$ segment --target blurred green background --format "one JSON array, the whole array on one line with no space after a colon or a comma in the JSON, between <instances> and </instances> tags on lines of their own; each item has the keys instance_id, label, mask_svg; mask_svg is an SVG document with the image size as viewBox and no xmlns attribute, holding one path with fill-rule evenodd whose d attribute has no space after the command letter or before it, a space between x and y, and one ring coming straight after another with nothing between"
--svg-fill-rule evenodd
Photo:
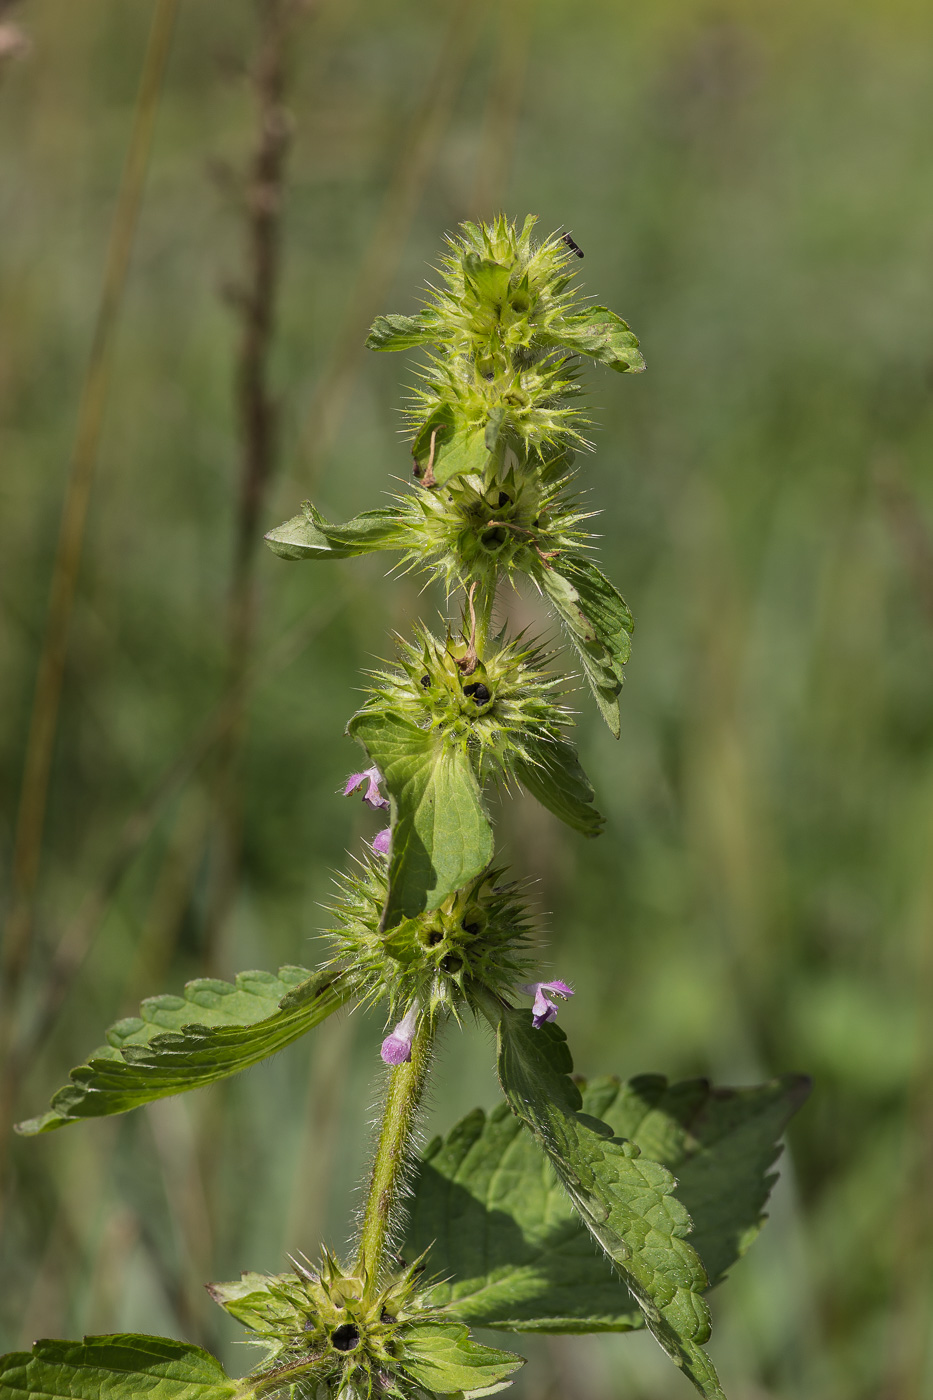
<instances>
[{"instance_id":1,"label":"blurred green background","mask_svg":"<svg viewBox=\"0 0 933 1400\"><path fill-rule=\"evenodd\" d=\"M640 379L585 372L599 431L581 474L600 516L602 561L638 620L617 745L580 695L580 745L610 823L599 842L584 843L527 799L502 809L500 843L517 870L535 875L546 963L578 989L562 1016L581 1072L700 1074L739 1084L793 1069L812 1073L815 1092L792 1129L768 1227L715 1299L712 1352L732 1400L918 1400L933 1396L933 510L933 177L933 10L906 0L658 0L649 6L528 0L318 0L296 24L289 47L293 123L273 378L282 413L279 467L262 509L263 529L288 517L307 494L332 518L377 506L411 463L397 430L410 363L358 353L361 326L381 310L411 311L446 228L497 209L574 231L587 289L631 320L649 364ZM258 46L254 0L181 0L125 294L69 647L21 1029L41 1010L55 949L75 948L65 999L16 1083L16 1117L37 1112L113 1020L192 976L315 961L334 870L375 830L371 813L335 794L360 755L343 733L363 668L389 650L386 633L439 606L412 581L384 582L384 557L319 567L257 556L256 679L232 789L217 786L216 744L167 795L151 833L108 892L105 884L129 822L221 702L239 453L232 383L239 328L222 291L243 269L244 215L235 179L254 143L254 100L244 73ZM285 1251L344 1244L369 1149L381 1021L344 1015L230 1085L11 1146L0 1254L0 1344L6 1350L41 1336L138 1329L191 1338L242 1371L252 1363L202 1282L285 1265ZM0 67L0 324L2 846L9 870L26 735L75 424L153 6L142 0L28 0L8 12L32 46ZM674 1400L692 1393L649 1338L532 1341L515 1400ZM447 1037L426 1127L434 1133L497 1095L485 1036ZM231 804L243 817L236 873L217 912ZM534 601L516 599L512 616L535 620Z\"/></svg>"}]
</instances>

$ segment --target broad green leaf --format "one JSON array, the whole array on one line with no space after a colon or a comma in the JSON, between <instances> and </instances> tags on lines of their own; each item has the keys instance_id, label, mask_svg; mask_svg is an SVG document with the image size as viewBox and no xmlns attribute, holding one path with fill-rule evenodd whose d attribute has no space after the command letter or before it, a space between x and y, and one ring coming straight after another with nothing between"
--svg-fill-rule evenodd
<instances>
[{"instance_id":1,"label":"broad green leaf","mask_svg":"<svg viewBox=\"0 0 933 1400\"><path fill-rule=\"evenodd\" d=\"M89 1336L82 1341L38 1340L30 1352L12 1353L0 1359L0 1400L136 1400L151 1395L154 1400L225 1400L242 1392L240 1384L228 1377L218 1361L199 1347L165 1338L128 1334Z\"/></svg>"},{"instance_id":2,"label":"broad green leaf","mask_svg":"<svg viewBox=\"0 0 933 1400\"><path fill-rule=\"evenodd\" d=\"M424 730L395 712L361 712L351 720L347 731L362 744L383 775L391 801L392 837L389 864L389 892L382 926L388 930L401 920L438 907L446 897L479 875L493 857L492 831L467 752L446 742L441 732Z\"/></svg>"},{"instance_id":3,"label":"broad green leaf","mask_svg":"<svg viewBox=\"0 0 933 1400\"><path fill-rule=\"evenodd\" d=\"M570 1076L572 1061L563 1032L554 1023L534 1029L530 1012L512 1010L489 998L483 1008L498 1032L498 1077L511 1110L528 1126L543 1147L589 1231L615 1265L644 1314L646 1325L707 1400L724 1400L716 1372L702 1348L710 1332L709 1310L702 1296L708 1282L701 1260L685 1238L691 1229L690 1215L674 1195L675 1179L665 1167L643 1155L632 1141L617 1139L608 1125L580 1112L583 1098Z\"/></svg>"},{"instance_id":4,"label":"broad green leaf","mask_svg":"<svg viewBox=\"0 0 933 1400\"><path fill-rule=\"evenodd\" d=\"M711 1286L718 1284L756 1238L766 1218L762 1212L777 1176L769 1170L780 1154L779 1137L809 1094L810 1080L804 1075L790 1074L761 1085L739 1088L714 1088L703 1078L670 1085L663 1076L647 1075L622 1083L613 1078L592 1081L584 1091L584 1108L608 1123L618 1137L632 1138L646 1155L665 1164L677 1178L676 1195L686 1208L694 1224L690 1240L704 1264Z\"/></svg>"},{"instance_id":5,"label":"broad green leaf","mask_svg":"<svg viewBox=\"0 0 933 1400\"><path fill-rule=\"evenodd\" d=\"M414 1257L429 1248L428 1270L442 1279L432 1290L431 1301L467 1324L519 1332L589 1332L633 1330L642 1326L642 1313L604 1255L598 1251L575 1211L546 1154L505 1103L488 1116L478 1109L461 1121L443 1142L438 1138L428 1147L416 1181L405 1248L406 1257Z\"/></svg>"},{"instance_id":6,"label":"broad green leaf","mask_svg":"<svg viewBox=\"0 0 933 1400\"><path fill-rule=\"evenodd\" d=\"M566 626L597 704L611 731L618 738L620 731L618 697L624 678L623 668L630 655L633 618L621 595L595 565L585 557L567 554L559 557L550 568L540 571L539 580L551 602Z\"/></svg>"},{"instance_id":7,"label":"broad green leaf","mask_svg":"<svg viewBox=\"0 0 933 1400\"><path fill-rule=\"evenodd\" d=\"M265 535L265 540L274 553L289 560L314 559L340 559L382 550L407 548L410 543L410 524L404 511L396 507L366 512L339 526L328 523L310 502L304 502L301 513Z\"/></svg>"},{"instance_id":8,"label":"broad green leaf","mask_svg":"<svg viewBox=\"0 0 933 1400\"><path fill-rule=\"evenodd\" d=\"M550 323L546 333L538 337L541 343L557 348L566 348L585 355L620 372L641 372L646 368L637 338L623 319L606 307L596 306Z\"/></svg>"},{"instance_id":9,"label":"broad green leaf","mask_svg":"<svg viewBox=\"0 0 933 1400\"><path fill-rule=\"evenodd\" d=\"M515 776L544 806L570 826L589 837L595 837L602 831L605 820L594 806L595 793L580 763L574 746L562 739L534 741L522 740L529 759L514 763Z\"/></svg>"},{"instance_id":10,"label":"broad green leaf","mask_svg":"<svg viewBox=\"0 0 933 1400\"><path fill-rule=\"evenodd\" d=\"M108 1044L95 1051L85 1063L71 1072L71 1083L55 1093L48 1113L18 1125L18 1132L27 1135L50 1131L78 1119L121 1113L156 1099L199 1088L236 1073L272 1055L313 1028L348 1000L352 991L348 981L328 970L312 974L300 967L283 967L277 975L252 971L239 974L234 985L213 979L199 979L186 984L183 996L158 996L142 1002L140 1017L122 1019L107 1032Z\"/></svg>"},{"instance_id":11,"label":"broad green leaf","mask_svg":"<svg viewBox=\"0 0 933 1400\"><path fill-rule=\"evenodd\" d=\"M405 1252L411 1257L430 1249L429 1268L443 1279L432 1291L432 1301L469 1325L516 1331L557 1332L625 1331L644 1325L640 1310L603 1255L597 1253L545 1153L504 1104L487 1117L478 1109L459 1122L445 1141L437 1139L426 1149L416 1185ZM690 1242L703 1260L711 1285L718 1283L755 1238L765 1217L761 1214L775 1177L769 1170L780 1150L777 1139L808 1093L809 1083L803 1076L790 1075L763 1085L739 1089L714 1089L703 1079L669 1086L662 1076L641 1076L626 1083L610 1077L580 1085L583 1111L606 1122L618 1137L631 1138L646 1156L667 1166L677 1177L676 1195L694 1220Z\"/></svg>"},{"instance_id":12,"label":"broad green leaf","mask_svg":"<svg viewBox=\"0 0 933 1400\"><path fill-rule=\"evenodd\" d=\"M429 462L433 473L433 485L440 487L459 475L480 473L484 470L489 453L486 443L486 423L463 425L455 425L449 407L445 406L428 420L413 443L413 454L426 484L432 484L427 474ZM431 446L433 436L433 457Z\"/></svg>"},{"instance_id":13,"label":"broad green leaf","mask_svg":"<svg viewBox=\"0 0 933 1400\"><path fill-rule=\"evenodd\" d=\"M496 1387L524 1364L524 1359L515 1354L484 1346L472 1340L467 1327L459 1322L432 1322L412 1323L400 1331L399 1338L405 1348L400 1365L411 1378L431 1392L442 1394L462 1392L468 1395Z\"/></svg>"},{"instance_id":14,"label":"broad green leaf","mask_svg":"<svg viewBox=\"0 0 933 1400\"><path fill-rule=\"evenodd\" d=\"M366 342L366 348L376 351L404 351L436 340L438 327L438 318L435 312L425 311L413 317L396 314L391 314L377 317L370 330Z\"/></svg>"}]
</instances>

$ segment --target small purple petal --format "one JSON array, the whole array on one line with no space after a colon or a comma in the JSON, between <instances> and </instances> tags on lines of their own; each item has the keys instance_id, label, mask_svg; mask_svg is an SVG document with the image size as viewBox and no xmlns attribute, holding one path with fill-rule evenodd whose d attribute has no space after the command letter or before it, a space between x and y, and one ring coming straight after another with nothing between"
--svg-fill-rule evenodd
<instances>
[{"instance_id":1,"label":"small purple petal","mask_svg":"<svg viewBox=\"0 0 933 1400\"><path fill-rule=\"evenodd\" d=\"M391 827L384 829L377 834L372 843L372 847L375 852L384 856L388 856L390 848L391 836Z\"/></svg>"},{"instance_id":2,"label":"small purple petal","mask_svg":"<svg viewBox=\"0 0 933 1400\"><path fill-rule=\"evenodd\" d=\"M393 1030L384 1040L381 1047L381 1057L385 1063L396 1067L411 1060L412 1042L419 1015L419 1005L414 1004L403 1019L395 1026Z\"/></svg>"},{"instance_id":3,"label":"small purple petal","mask_svg":"<svg viewBox=\"0 0 933 1400\"><path fill-rule=\"evenodd\" d=\"M556 1019L558 1008L557 1004L547 992L564 1000L573 995L573 989L561 979L520 985L519 990L535 997L532 1010L534 1028L540 1028L545 1024L552 1022Z\"/></svg>"},{"instance_id":4,"label":"small purple petal","mask_svg":"<svg viewBox=\"0 0 933 1400\"><path fill-rule=\"evenodd\" d=\"M367 770L350 775L342 795L349 796L365 784L367 789L363 795L363 801L374 809L388 808L390 804L387 798L382 796L379 789L379 785L382 781L382 776L377 767L373 766Z\"/></svg>"}]
</instances>

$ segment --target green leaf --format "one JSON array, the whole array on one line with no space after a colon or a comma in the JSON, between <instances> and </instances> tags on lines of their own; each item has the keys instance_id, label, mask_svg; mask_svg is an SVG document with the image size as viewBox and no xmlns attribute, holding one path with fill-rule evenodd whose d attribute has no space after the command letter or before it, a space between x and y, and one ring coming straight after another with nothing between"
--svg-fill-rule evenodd
<instances>
[{"instance_id":1,"label":"green leaf","mask_svg":"<svg viewBox=\"0 0 933 1400\"><path fill-rule=\"evenodd\" d=\"M300 514L265 535L265 539L274 553L289 560L312 559L340 559L382 550L407 548L410 542L408 516L398 507L375 510L364 513L339 526L328 523L311 503L305 501Z\"/></svg>"},{"instance_id":2,"label":"green leaf","mask_svg":"<svg viewBox=\"0 0 933 1400\"><path fill-rule=\"evenodd\" d=\"M622 373L644 371L645 363L637 338L623 319L606 307L594 306L583 312L550 323L546 333L538 337L541 343L557 348L566 348L585 355Z\"/></svg>"},{"instance_id":3,"label":"green leaf","mask_svg":"<svg viewBox=\"0 0 933 1400\"><path fill-rule=\"evenodd\" d=\"M483 472L489 454L486 444L486 423L458 426L453 423L451 410L445 405L426 422L413 443L413 454L427 485L443 486L459 475ZM433 484L427 476L427 467L430 462L433 474ZM431 450L432 435L434 440L433 458Z\"/></svg>"},{"instance_id":4,"label":"green leaf","mask_svg":"<svg viewBox=\"0 0 933 1400\"><path fill-rule=\"evenodd\" d=\"M483 1008L498 1032L498 1077L511 1110L529 1127L548 1156L589 1231L615 1265L642 1310L649 1330L707 1400L724 1400L716 1372L702 1348L710 1332L709 1312L702 1295L709 1283L699 1257L685 1238L692 1226L687 1211L674 1195L675 1179L665 1167L641 1154L635 1143L614 1137L609 1126L580 1112L583 1098L570 1076L572 1061L563 1032L554 1023L534 1029L530 1012L512 1010L489 998Z\"/></svg>"},{"instance_id":5,"label":"green leaf","mask_svg":"<svg viewBox=\"0 0 933 1400\"><path fill-rule=\"evenodd\" d=\"M511 1353L484 1346L472 1340L465 1325L455 1322L435 1322L412 1323L400 1331L399 1340L405 1345L401 1367L416 1383L435 1393L444 1394L463 1392L468 1395L496 1387L524 1364L524 1359Z\"/></svg>"},{"instance_id":6,"label":"green leaf","mask_svg":"<svg viewBox=\"0 0 933 1400\"><path fill-rule=\"evenodd\" d=\"M211 1297L233 1317L259 1335L280 1335L282 1326L294 1325L300 1327L295 1307L283 1297L280 1285L292 1283L295 1274L272 1276L245 1270L238 1281L207 1284L207 1290Z\"/></svg>"},{"instance_id":7,"label":"green leaf","mask_svg":"<svg viewBox=\"0 0 933 1400\"><path fill-rule=\"evenodd\" d=\"M241 1392L240 1384L228 1377L218 1361L199 1347L169 1339L129 1334L86 1337L83 1341L38 1340L30 1352L12 1353L0 1359L0 1400L115 1400L137 1400L150 1393L154 1400L225 1400Z\"/></svg>"},{"instance_id":8,"label":"green leaf","mask_svg":"<svg viewBox=\"0 0 933 1400\"><path fill-rule=\"evenodd\" d=\"M362 744L383 775L391 803L392 837L389 865L389 892L382 925L386 929L423 911L436 909L448 895L478 876L493 858L492 832L467 752L446 742L441 732L426 731L394 712L361 712L351 720L347 731Z\"/></svg>"},{"instance_id":9,"label":"green leaf","mask_svg":"<svg viewBox=\"0 0 933 1400\"><path fill-rule=\"evenodd\" d=\"M643 1315L603 1254L598 1252L576 1213L547 1156L505 1103L488 1116L478 1109L461 1121L444 1142L437 1138L427 1149L417 1178L404 1253L412 1258L429 1248L429 1269L444 1280L433 1287L430 1301L469 1325L521 1332L576 1332L625 1331L641 1327Z\"/></svg>"},{"instance_id":10,"label":"green leaf","mask_svg":"<svg viewBox=\"0 0 933 1400\"><path fill-rule=\"evenodd\" d=\"M584 1092L585 1108L605 1120L618 1136L632 1138L646 1155L664 1163L677 1176L676 1194L694 1221L690 1242L703 1260L711 1287L720 1282L757 1236L766 1218L762 1212L777 1175L768 1171L780 1154L779 1137L809 1094L810 1079L793 1073L761 1085L742 1088L713 1088L703 1078L669 1086L664 1076L640 1076L621 1085L617 1079L594 1080Z\"/></svg>"},{"instance_id":11,"label":"green leaf","mask_svg":"<svg viewBox=\"0 0 933 1400\"><path fill-rule=\"evenodd\" d=\"M53 1095L50 1112L16 1126L25 1136L49 1131L79 1119L121 1113L156 1099L199 1088L236 1073L272 1055L312 1029L351 997L351 985L332 972L309 973L305 968L285 966L277 974L250 972L238 974L235 985L214 979L200 979L187 983L183 996L158 996L142 1002L140 1017L123 1019L107 1032L108 1044L95 1051L85 1063L71 1072L71 1083Z\"/></svg>"},{"instance_id":12,"label":"green leaf","mask_svg":"<svg viewBox=\"0 0 933 1400\"><path fill-rule=\"evenodd\" d=\"M370 329L365 346L370 350L387 352L404 351L433 341L437 338L438 320L436 313L426 311L412 317L396 314L391 314L377 317Z\"/></svg>"},{"instance_id":13,"label":"green leaf","mask_svg":"<svg viewBox=\"0 0 933 1400\"><path fill-rule=\"evenodd\" d=\"M504 1103L488 1116L476 1109L456 1126L445 1141L437 1139L426 1149L415 1188L405 1252L410 1258L430 1249L429 1268L445 1280L433 1288L431 1301L469 1325L514 1331L565 1332L627 1331L644 1325L640 1310L603 1255L598 1255L545 1153ZM641 1076L624 1084L612 1077L581 1084L583 1111L605 1121L618 1137L631 1138L646 1156L660 1162L677 1176L676 1195L694 1220L690 1242L703 1260L711 1285L718 1283L755 1238L765 1217L761 1214L776 1176L768 1172L780 1150L777 1140L810 1089L806 1077L790 1075L763 1085L739 1089L714 1089L703 1079L669 1086L662 1076Z\"/></svg>"},{"instance_id":14,"label":"green leaf","mask_svg":"<svg viewBox=\"0 0 933 1400\"><path fill-rule=\"evenodd\" d=\"M612 733L618 738L620 731L618 697L624 678L623 668L630 655L633 618L623 598L596 566L586 557L568 554L559 556L551 567L540 571L539 580L549 599L566 626L597 704Z\"/></svg>"},{"instance_id":15,"label":"green leaf","mask_svg":"<svg viewBox=\"0 0 933 1400\"><path fill-rule=\"evenodd\" d=\"M595 837L602 831L605 820L594 806L595 793L580 763L574 746L562 739L532 740L523 737L522 743L529 758L514 763L515 776L545 807L570 826L589 837Z\"/></svg>"}]
</instances>

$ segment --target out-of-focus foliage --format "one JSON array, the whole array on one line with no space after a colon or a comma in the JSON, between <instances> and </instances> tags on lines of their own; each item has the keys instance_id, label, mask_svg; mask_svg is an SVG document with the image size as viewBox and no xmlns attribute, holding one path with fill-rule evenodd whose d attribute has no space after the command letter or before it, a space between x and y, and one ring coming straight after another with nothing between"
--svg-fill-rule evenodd
<instances>
[{"instance_id":1,"label":"out-of-focus foliage","mask_svg":"<svg viewBox=\"0 0 933 1400\"><path fill-rule=\"evenodd\" d=\"M713 1305L712 1355L732 1400L919 1396L930 1391L933 922L933 382L933 194L928 172L933 95L933 17L913 0L791 0L780 7L678 0L641 7L516 0L483 10L457 85L409 227L378 220L387 200L412 177L413 131L454 6L432 1L319 0L294 40L291 106L295 117L275 374L283 406L282 467L263 528L275 526L311 495L328 519L348 520L409 472L397 358L372 355L333 372L365 258L379 289L361 322L390 306L410 314L441 230L504 208L572 229L599 300L625 308L648 362L643 377L585 369L601 451L582 463L602 510L600 557L637 619L617 745L580 700L582 749L608 826L597 842L577 841L530 798L500 816L500 846L538 874L550 963L578 992L563 1015L582 1073L701 1075L741 1084L804 1068L816 1089L792 1131L769 1227ZM241 271L242 211L222 167L239 167L252 141L253 106L241 69L256 45L250 0L182 0L128 288L73 628L42 868L39 938L23 1005L29 1019L51 955L100 878L125 823L224 693L223 631L238 461L231 384L236 327L219 293ZM247 1367L203 1280L285 1268L285 1251L341 1243L360 1170L380 1025L341 1015L238 1082L12 1147L14 1180L2 1217L2 1349L46 1336L145 1329L217 1348L232 1372ZM286 667L272 661L252 693L242 766L242 864L235 907L208 965L203 916L216 878L210 762L186 785L120 886L54 1027L20 1085L17 1118L36 1112L116 1018L192 977L315 962L332 871L373 832L361 808L334 795L360 753L343 735L358 671L415 610L414 586L382 588L382 557L310 570L261 554L260 657L303 619L309 642ZM2 825L5 869L65 475L151 6L115 0L28 0L14 11L33 47L0 67L0 348ZM666 1400L676 1382L646 1336L536 1341L515 1396ZM496 1089L468 1028L443 1057L430 1127L442 1132ZM535 632L551 626L530 596L511 605ZM328 415L314 398L329 375Z\"/></svg>"}]
</instances>

